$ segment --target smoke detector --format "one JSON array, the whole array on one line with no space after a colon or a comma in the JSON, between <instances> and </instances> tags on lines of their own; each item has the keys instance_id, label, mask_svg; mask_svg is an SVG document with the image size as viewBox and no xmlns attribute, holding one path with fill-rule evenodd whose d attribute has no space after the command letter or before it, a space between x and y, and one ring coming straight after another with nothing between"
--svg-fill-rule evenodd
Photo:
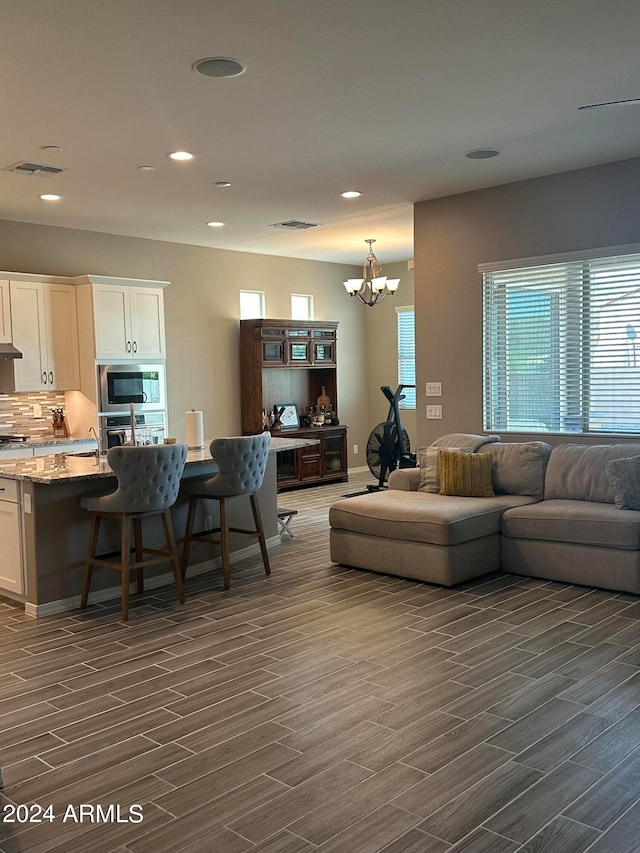
<instances>
[{"instance_id":1,"label":"smoke detector","mask_svg":"<svg viewBox=\"0 0 640 853\"><path fill-rule=\"evenodd\" d=\"M296 220L291 220L273 224L268 227L277 228L282 230L295 231L300 231L318 227L318 223L313 223Z\"/></svg>"},{"instance_id":2,"label":"smoke detector","mask_svg":"<svg viewBox=\"0 0 640 853\"><path fill-rule=\"evenodd\" d=\"M5 168L4 171L12 172L18 174L28 176L35 176L43 178L48 178L59 174L65 170L62 168L35 163L28 161L21 161Z\"/></svg>"}]
</instances>

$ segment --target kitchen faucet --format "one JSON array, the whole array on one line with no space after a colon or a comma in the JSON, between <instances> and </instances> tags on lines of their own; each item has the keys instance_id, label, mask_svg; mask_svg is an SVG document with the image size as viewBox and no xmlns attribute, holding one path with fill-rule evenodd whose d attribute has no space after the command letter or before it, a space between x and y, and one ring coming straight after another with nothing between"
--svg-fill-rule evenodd
<instances>
[{"instance_id":1,"label":"kitchen faucet","mask_svg":"<svg viewBox=\"0 0 640 853\"><path fill-rule=\"evenodd\" d=\"M89 432L93 434L95 438L97 443L96 452L96 461L99 462L100 456L100 441L97 433L94 427L91 425L89 428Z\"/></svg>"},{"instance_id":2,"label":"kitchen faucet","mask_svg":"<svg viewBox=\"0 0 640 853\"><path fill-rule=\"evenodd\" d=\"M130 418L131 440L131 445L135 446L137 442L136 441L135 431L136 427L136 422L134 404L132 401L130 404Z\"/></svg>"}]
</instances>

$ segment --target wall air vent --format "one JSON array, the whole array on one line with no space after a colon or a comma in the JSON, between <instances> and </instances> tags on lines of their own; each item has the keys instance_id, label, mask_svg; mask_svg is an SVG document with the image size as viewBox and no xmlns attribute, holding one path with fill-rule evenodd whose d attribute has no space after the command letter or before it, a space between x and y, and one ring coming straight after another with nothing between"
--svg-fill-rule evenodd
<instances>
[{"instance_id":1,"label":"wall air vent","mask_svg":"<svg viewBox=\"0 0 640 853\"><path fill-rule=\"evenodd\" d=\"M65 170L61 168L35 163L28 161L22 161L7 167L3 170L27 176L35 176L43 178L48 178L59 174Z\"/></svg>"},{"instance_id":2,"label":"wall air vent","mask_svg":"<svg viewBox=\"0 0 640 853\"><path fill-rule=\"evenodd\" d=\"M306 230L311 228L318 227L318 223L313 223L296 220L290 220L284 222L276 223L269 226L269 227L292 231L299 231Z\"/></svg>"}]
</instances>

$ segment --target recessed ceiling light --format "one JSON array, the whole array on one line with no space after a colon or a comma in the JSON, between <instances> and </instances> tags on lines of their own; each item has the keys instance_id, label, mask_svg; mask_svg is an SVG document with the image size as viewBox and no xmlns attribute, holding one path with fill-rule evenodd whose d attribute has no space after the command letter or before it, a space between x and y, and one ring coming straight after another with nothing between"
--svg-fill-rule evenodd
<instances>
[{"instance_id":1,"label":"recessed ceiling light","mask_svg":"<svg viewBox=\"0 0 640 853\"><path fill-rule=\"evenodd\" d=\"M205 76L215 78L227 78L240 76L246 71L247 67L245 63L233 58L227 57L212 57L200 59L192 65L192 69L198 73Z\"/></svg>"},{"instance_id":2,"label":"recessed ceiling light","mask_svg":"<svg viewBox=\"0 0 640 853\"><path fill-rule=\"evenodd\" d=\"M155 170L155 167L147 165L143 165L138 167L138 170L145 172L151 172Z\"/></svg>"},{"instance_id":3,"label":"recessed ceiling light","mask_svg":"<svg viewBox=\"0 0 640 853\"><path fill-rule=\"evenodd\" d=\"M51 193L48 193L39 195L39 199L46 201L57 201L61 199L61 196L56 194Z\"/></svg>"},{"instance_id":4,"label":"recessed ceiling light","mask_svg":"<svg viewBox=\"0 0 640 853\"><path fill-rule=\"evenodd\" d=\"M194 155L188 152L184 151L176 151L168 154L167 153L167 157L173 160L180 161L188 161L193 159Z\"/></svg>"},{"instance_id":5,"label":"recessed ceiling light","mask_svg":"<svg viewBox=\"0 0 640 853\"><path fill-rule=\"evenodd\" d=\"M469 159L489 159L497 156L500 154L499 150L492 148L479 148L467 152L465 156Z\"/></svg>"},{"instance_id":6,"label":"recessed ceiling light","mask_svg":"<svg viewBox=\"0 0 640 853\"><path fill-rule=\"evenodd\" d=\"M342 193L341 194L342 197L347 198L353 198L360 197L361 193L358 191L353 190L351 191L346 191Z\"/></svg>"},{"instance_id":7,"label":"recessed ceiling light","mask_svg":"<svg viewBox=\"0 0 640 853\"><path fill-rule=\"evenodd\" d=\"M215 186L222 188L227 188L232 186L231 182L227 181L217 181L216 183L215 181Z\"/></svg>"},{"instance_id":8,"label":"recessed ceiling light","mask_svg":"<svg viewBox=\"0 0 640 853\"><path fill-rule=\"evenodd\" d=\"M209 227L213 227L215 228L219 227L223 227L226 223L219 221L211 221L206 223Z\"/></svg>"}]
</instances>

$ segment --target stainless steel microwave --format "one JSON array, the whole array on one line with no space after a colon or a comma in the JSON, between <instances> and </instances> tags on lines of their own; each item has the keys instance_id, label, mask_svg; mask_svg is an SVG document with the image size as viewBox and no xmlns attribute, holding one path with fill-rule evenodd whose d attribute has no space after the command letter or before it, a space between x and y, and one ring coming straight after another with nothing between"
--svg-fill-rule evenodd
<instances>
[{"instance_id":1,"label":"stainless steel microwave","mask_svg":"<svg viewBox=\"0 0 640 853\"><path fill-rule=\"evenodd\" d=\"M135 405L136 412L145 411L166 411L166 381L164 364L122 364L120 365L98 365L98 376L100 399L100 412L105 413L121 413L129 411L131 402Z\"/></svg>"}]
</instances>

